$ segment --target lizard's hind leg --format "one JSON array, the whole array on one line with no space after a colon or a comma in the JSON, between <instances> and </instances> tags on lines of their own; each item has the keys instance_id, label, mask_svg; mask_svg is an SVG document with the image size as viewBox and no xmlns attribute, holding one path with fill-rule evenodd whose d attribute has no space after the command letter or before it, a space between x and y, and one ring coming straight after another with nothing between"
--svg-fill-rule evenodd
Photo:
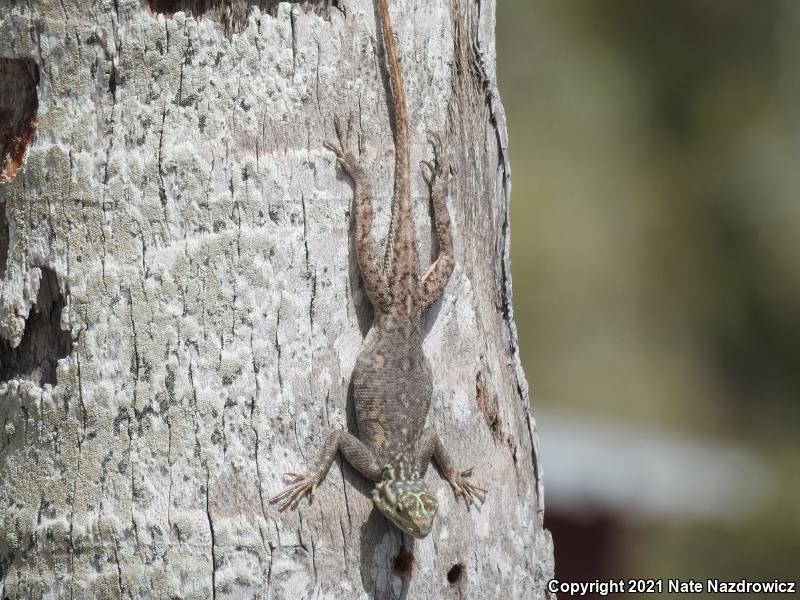
<instances>
[{"instance_id":1,"label":"lizard's hind leg","mask_svg":"<svg viewBox=\"0 0 800 600\"><path fill-rule=\"evenodd\" d=\"M337 162L353 180L354 189L356 244L356 253L363 282L374 308L386 309L388 305L388 291L381 258L371 235L373 213L372 208L372 191L368 176L362 167L358 147L352 143L352 115L348 121L346 132L337 118L333 119L339 143L325 142L325 146L335 153Z\"/></svg>"},{"instance_id":2,"label":"lizard's hind leg","mask_svg":"<svg viewBox=\"0 0 800 600\"><path fill-rule=\"evenodd\" d=\"M433 164L427 161L420 163L430 171L430 176L427 180L430 190L439 250L438 257L422 276L421 283L424 307L425 310L440 297L452 273L454 265L453 242L449 215L445 200L447 195L449 172L449 164L445 147L439 134L429 133L430 140L433 145L435 159Z\"/></svg>"}]
</instances>

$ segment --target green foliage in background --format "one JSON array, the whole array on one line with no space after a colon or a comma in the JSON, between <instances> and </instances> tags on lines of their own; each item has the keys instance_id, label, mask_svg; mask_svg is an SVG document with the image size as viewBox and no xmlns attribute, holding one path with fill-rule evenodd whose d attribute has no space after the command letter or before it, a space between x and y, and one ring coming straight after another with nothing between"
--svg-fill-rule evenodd
<instances>
[{"instance_id":1,"label":"green foliage in background","mask_svg":"<svg viewBox=\"0 0 800 600\"><path fill-rule=\"evenodd\" d=\"M727 528L678 523L652 525L630 545L632 576L795 576L800 547L797 426L800 419L800 89L800 2L785 0L499 0L497 33L500 88L508 115L512 169L512 264L515 306L523 358L536 405L586 415L596 414L739 443L773 465L781 485L774 493L768 510L754 521Z\"/></svg>"}]
</instances>

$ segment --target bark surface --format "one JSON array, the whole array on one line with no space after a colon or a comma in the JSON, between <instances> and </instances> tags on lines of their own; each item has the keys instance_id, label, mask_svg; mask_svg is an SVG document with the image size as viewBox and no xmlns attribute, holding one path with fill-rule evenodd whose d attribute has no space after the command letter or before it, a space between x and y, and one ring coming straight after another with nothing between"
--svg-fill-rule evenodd
<instances>
[{"instance_id":1,"label":"bark surface","mask_svg":"<svg viewBox=\"0 0 800 600\"><path fill-rule=\"evenodd\" d=\"M0 167L0 598L541 598L553 570L551 541L544 527L538 444L513 323L508 255L510 179L504 114L496 89L493 0L406 1L391 5L408 104L412 164L432 157L425 130L443 132L455 170L449 200L457 263L448 288L427 316L425 348L434 372L435 395L429 420L460 464L474 465L474 478L492 488L484 507L469 512L434 468L427 475L438 492L440 511L430 537L416 542L403 536L372 507L369 484L339 459L312 499L293 512L278 513L267 499L285 486L284 471L303 471L330 428L356 429L348 398L351 369L372 317L351 246L352 187L322 143L334 138L333 117L355 118L375 190L375 237L384 244L390 216L393 158L387 87L372 0L280 3L266 1L24 0L0 6ZM420 169L413 169L412 198L422 262L435 256L427 190Z\"/></svg>"}]
</instances>

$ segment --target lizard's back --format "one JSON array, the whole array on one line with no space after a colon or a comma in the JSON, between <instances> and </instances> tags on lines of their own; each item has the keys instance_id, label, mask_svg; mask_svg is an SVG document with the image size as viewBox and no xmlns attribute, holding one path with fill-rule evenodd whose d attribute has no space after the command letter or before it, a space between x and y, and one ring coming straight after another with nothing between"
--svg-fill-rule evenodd
<instances>
[{"instance_id":1,"label":"lizard's back","mask_svg":"<svg viewBox=\"0 0 800 600\"><path fill-rule=\"evenodd\" d=\"M353 373L353 396L361 440L372 448L379 462L384 463L396 452L413 447L425 424L432 396L432 377L429 364L422 350L422 336L419 327L410 321L386 315L377 315L375 320L360 350Z\"/></svg>"}]
</instances>

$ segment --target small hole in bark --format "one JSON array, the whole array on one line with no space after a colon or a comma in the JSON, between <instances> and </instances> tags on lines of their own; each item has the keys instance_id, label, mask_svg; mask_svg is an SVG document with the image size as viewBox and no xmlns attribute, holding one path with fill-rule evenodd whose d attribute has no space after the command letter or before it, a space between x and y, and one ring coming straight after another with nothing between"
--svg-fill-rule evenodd
<instances>
[{"instance_id":1,"label":"small hole in bark","mask_svg":"<svg viewBox=\"0 0 800 600\"><path fill-rule=\"evenodd\" d=\"M464 580L466 571L465 567L463 563L455 563L447 573L447 577L449 584L454 586L460 584Z\"/></svg>"},{"instance_id":2,"label":"small hole in bark","mask_svg":"<svg viewBox=\"0 0 800 600\"><path fill-rule=\"evenodd\" d=\"M60 329L61 316L65 301L58 284L58 280L54 271L45 267L41 267L42 276L36 303L31 309L25 324L24 332L20 345L13 349L7 340L0 338L0 381L6 381L15 377L33 375L40 385L47 383L56 386L56 371L57 361L68 356L72 349L72 341L71 332Z\"/></svg>"},{"instance_id":3,"label":"small hole in bark","mask_svg":"<svg viewBox=\"0 0 800 600\"><path fill-rule=\"evenodd\" d=\"M415 562L413 554L404 548L401 548L397 555L392 560L392 569L395 575L399 577L404 578L411 576Z\"/></svg>"},{"instance_id":4,"label":"small hole in bark","mask_svg":"<svg viewBox=\"0 0 800 600\"><path fill-rule=\"evenodd\" d=\"M20 59L0 58L0 183L5 183L13 177L21 165L23 156L33 133L38 105L37 87L39 80L39 73L37 65L33 60L25 58Z\"/></svg>"}]
</instances>

